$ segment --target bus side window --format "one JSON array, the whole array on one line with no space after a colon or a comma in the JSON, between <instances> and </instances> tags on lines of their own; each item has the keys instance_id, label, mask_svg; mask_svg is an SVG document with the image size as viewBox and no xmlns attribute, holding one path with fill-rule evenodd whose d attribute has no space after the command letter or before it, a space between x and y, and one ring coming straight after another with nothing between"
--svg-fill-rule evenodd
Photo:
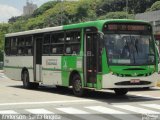
<instances>
[{"instance_id":1,"label":"bus side window","mask_svg":"<svg viewBox=\"0 0 160 120\"><path fill-rule=\"evenodd\" d=\"M51 49L50 47L51 54L64 54L64 32L61 32L57 33L53 33L51 37Z\"/></svg>"},{"instance_id":2,"label":"bus side window","mask_svg":"<svg viewBox=\"0 0 160 120\"><path fill-rule=\"evenodd\" d=\"M5 41L5 53L6 55L10 55L10 54L11 45L10 38L6 38Z\"/></svg>"},{"instance_id":3,"label":"bus side window","mask_svg":"<svg viewBox=\"0 0 160 120\"><path fill-rule=\"evenodd\" d=\"M52 48L52 52L53 54L57 53L57 48Z\"/></svg>"},{"instance_id":4,"label":"bus side window","mask_svg":"<svg viewBox=\"0 0 160 120\"><path fill-rule=\"evenodd\" d=\"M18 55L24 55L25 51L25 41L24 37L18 37Z\"/></svg>"},{"instance_id":5,"label":"bus side window","mask_svg":"<svg viewBox=\"0 0 160 120\"><path fill-rule=\"evenodd\" d=\"M50 34L46 34L44 35L43 44L43 54L47 55L50 54L50 45L51 35Z\"/></svg>"},{"instance_id":6,"label":"bus side window","mask_svg":"<svg viewBox=\"0 0 160 120\"><path fill-rule=\"evenodd\" d=\"M33 43L32 36L29 36L25 37L25 55L29 55L27 56L33 55Z\"/></svg>"},{"instance_id":7,"label":"bus side window","mask_svg":"<svg viewBox=\"0 0 160 120\"><path fill-rule=\"evenodd\" d=\"M66 32L66 40L65 45L66 43L65 52L67 54L79 54L80 50L80 31L69 31L71 32Z\"/></svg>"},{"instance_id":8,"label":"bus side window","mask_svg":"<svg viewBox=\"0 0 160 120\"><path fill-rule=\"evenodd\" d=\"M17 39L18 38L15 37L11 38L11 55L17 55Z\"/></svg>"}]
</instances>

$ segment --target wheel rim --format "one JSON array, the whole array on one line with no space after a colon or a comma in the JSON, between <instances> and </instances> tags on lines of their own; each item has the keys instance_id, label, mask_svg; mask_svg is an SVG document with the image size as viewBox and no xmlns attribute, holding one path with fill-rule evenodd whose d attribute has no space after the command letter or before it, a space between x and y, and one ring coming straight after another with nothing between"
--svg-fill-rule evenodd
<instances>
[{"instance_id":1,"label":"wheel rim","mask_svg":"<svg viewBox=\"0 0 160 120\"><path fill-rule=\"evenodd\" d=\"M74 88L76 92L80 92L81 90L81 82L78 78L77 80L75 80Z\"/></svg>"}]
</instances>

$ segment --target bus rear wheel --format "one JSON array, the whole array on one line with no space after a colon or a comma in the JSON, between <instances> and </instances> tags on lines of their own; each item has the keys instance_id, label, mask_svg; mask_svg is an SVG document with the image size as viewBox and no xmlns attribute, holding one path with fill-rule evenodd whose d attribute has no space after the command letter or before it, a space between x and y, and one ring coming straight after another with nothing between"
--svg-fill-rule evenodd
<instances>
[{"instance_id":1,"label":"bus rear wheel","mask_svg":"<svg viewBox=\"0 0 160 120\"><path fill-rule=\"evenodd\" d=\"M39 87L39 84L37 83L33 83L29 82L29 75L28 71L24 71L22 74L22 78L23 86L25 89L35 89Z\"/></svg>"},{"instance_id":2,"label":"bus rear wheel","mask_svg":"<svg viewBox=\"0 0 160 120\"><path fill-rule=\"evenodd\" d=\"M72 80L73 92L75 96L80 97L84 95L84 89L82 87L81 79L79 75L74 75Z\"/></svg>"},{"instance_id":3,"label":"bus rear wheel","mask_svg":"<svg viewBox=\"0 0 160 120\"><path fill-rule=\"evenodd\" d=\"M121 96L126 95L128 93L128 89L118 88L116 89L114 89L116 95Z\"/></svg>"}]
</instances>

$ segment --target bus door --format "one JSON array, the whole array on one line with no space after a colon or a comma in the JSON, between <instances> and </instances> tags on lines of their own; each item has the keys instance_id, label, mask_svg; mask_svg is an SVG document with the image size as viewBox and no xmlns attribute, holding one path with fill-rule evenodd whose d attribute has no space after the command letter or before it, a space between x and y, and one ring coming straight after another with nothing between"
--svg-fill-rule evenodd
<instances>
[{"instance_id":1,"label":"bus door","mask_svg":"<svg viewBox=\"0 0 160 120\"><path fill-rule=\"evenodd\" d=\"M37 37L34 41L34 81L39 82L43 81L42 80L42 44L43 38L41 37Z\"/></svg>"},{"instance_id":2,"label":"bus door","mask_svg":"<svg viewBox=\"0 0 160 120\"><path fill-rule=\"evenodd\" d=\"M85 83L92 83L93 86L95 82L96 84L97 78L97 73L99 72L98 68L101 62L99 59L99 44L98 40L97 29L93 27L89 28L86 28L85 31L85 46L84 44L85 48L84 46L85 53L84 62L85 79Z\"/></svg>"},{"instance_id":3,"label":"bus door","mask_svg":"<svg viewBox=\"0 0 160 120\"><path fill-rule=\"evenodd\" d=\"M160 73L160 40L160 36L156 36L156 46L158 54L158 73ZM160 78L158 81L158 84L160 84ZM158 37L159 39L157 39Z\"/></svg>"}]
</instances>

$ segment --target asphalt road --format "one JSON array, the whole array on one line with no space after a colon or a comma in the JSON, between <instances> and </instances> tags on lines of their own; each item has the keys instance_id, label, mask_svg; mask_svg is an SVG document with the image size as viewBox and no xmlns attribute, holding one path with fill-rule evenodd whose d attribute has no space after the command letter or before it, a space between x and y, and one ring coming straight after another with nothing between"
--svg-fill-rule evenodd
<instances>
[{"instance_id":1,"label":"asphalt road","mask_svg":"<svg viewBox=\"0 0 160 120\"><path fill-rule=\"evenodd\" d=\"M0 114L4 115L7 114L18 114L27 116L27 119L39 119L32 116L34 118L30 118L28 115L38 114L53 115L53 116L50 116L50 120L54 116L54 119L67 120L130 120L141 120L148 117L156 118L156 120L160 120L160 88L156 87L155 88L147 89L132 90L125 96L120 97L115 95L112 91L97 91L88 92L86 96L82 98L76 97L73 94L71 89L64 88L60 89L52 87L46 87L42 86L36 90L29 90L23 89L21 81L14 81L9 79L2 73L0 73ZM0 119L4 119L5 116L1 116ZM49 119L48 117L44 119ZM41 116L38 117L41 119Z\"/></svg>"}]
</instances>

